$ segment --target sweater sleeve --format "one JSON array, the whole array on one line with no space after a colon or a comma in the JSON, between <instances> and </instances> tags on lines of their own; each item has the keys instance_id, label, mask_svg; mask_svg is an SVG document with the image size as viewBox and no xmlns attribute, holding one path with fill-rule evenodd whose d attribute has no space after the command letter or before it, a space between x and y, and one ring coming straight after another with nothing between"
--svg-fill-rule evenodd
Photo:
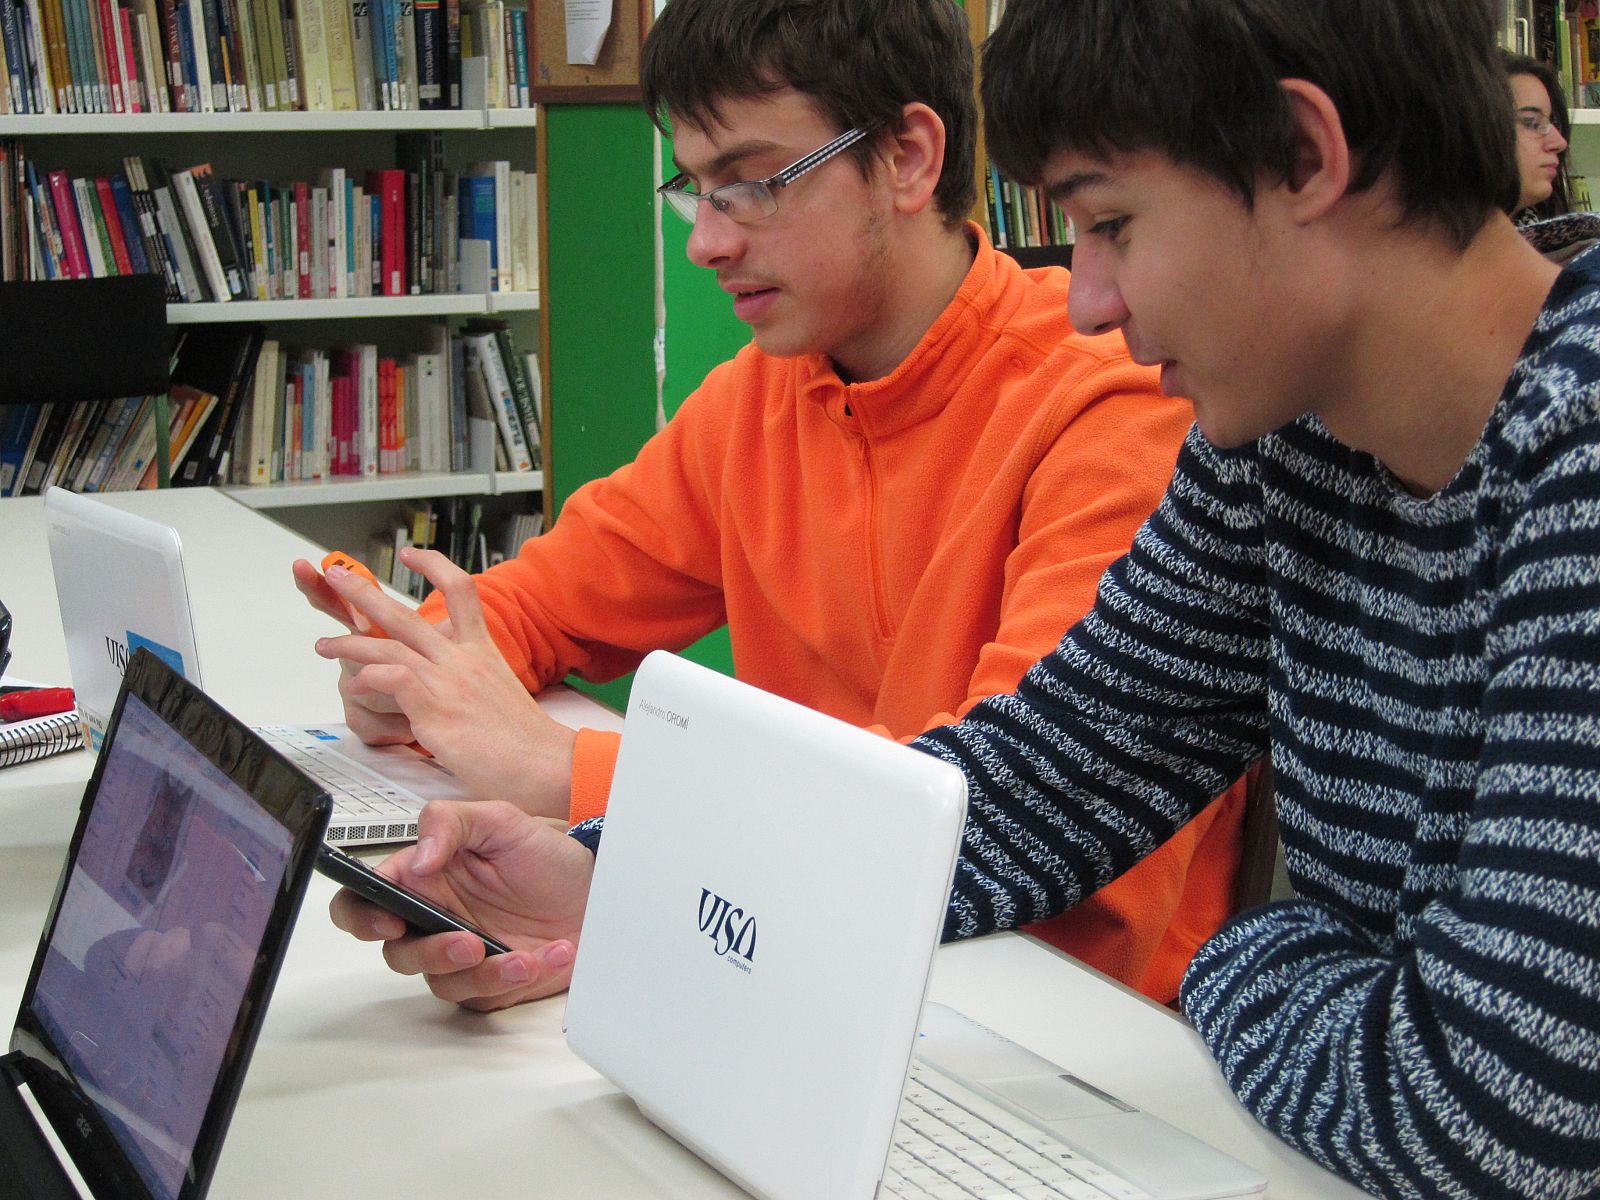
<instances>
[{"instance_id":1,"label":"sweater sleeve","mask_svg":"<svg viewBox=\"0 0 1600 1200\"><path fill-rule=\"evenodd\" d=\"M1380 946L1326 905L1291 900L1243 915L1201 950L1184 981L1181 1002L1242 1101L1275 1133L1370 1191L1392 1197L1579 1197L1600 1190L1600 648L1593 582L1600 577L1600 437L1598 416L1586 431L1561 432L1539 447L1525 501L1502 522L1498 600L1488 621L1490 674L1481 705L1486 727L1464 829L1439 829L1436 846L1415 852L1450 884L1415 915L1412 935L1399 948Z\"/></svg>"},{"instance_id":2,"label":"sweater sleeve","mask_svg":"<svg viewBox=\"0 0 1600 1200\"><path fill-rule=\"evenodd\" d=\"M1125 554L1103 576L1094 608L1023 679L1013 694L996 696L974 707L961 723L932 730L914 745L961 766L969 785L969 817L944 934L948 940L1023 925L1063 911L1116 877L1166 841L1264 752L1267 635L1262 600L1259 500L1250 454L1222 455L1191 431L1167 494Z\"/></svg>"}]
</instances>

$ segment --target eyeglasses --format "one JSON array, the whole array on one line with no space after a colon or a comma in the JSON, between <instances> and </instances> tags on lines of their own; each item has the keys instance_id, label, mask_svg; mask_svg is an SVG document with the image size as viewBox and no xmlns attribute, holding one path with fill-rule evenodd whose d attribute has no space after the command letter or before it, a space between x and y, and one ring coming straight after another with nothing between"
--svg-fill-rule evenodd
<instances>
[{"instance_id":1,"label":"eyeglasses","mask_svg":"<svg viewBox=\"0 0 1600 1200\"><path fill-rule=\"evenodd\" d=\"M678 216L691 224L695 222L701 201L708 202L720 213L741 224L748 224L772 215L778 209L775 192L869 135L866 129L852 128L774 175L762 180L733 182L702 194L692 191L688 180L682 172L656 190Z\"/></svg>"},{"instance_id":2,"label":"eyeglasses","mask_svg":"<svg viewBox=\"0 0 1600 1200\"><path fill-rule=\"evenodd\" d=\"M1519 111L1516 117L1517 124L1537 137L1544 138L1555 126L1552 118L1535 110Z\"/></svg>"}]
</instances>

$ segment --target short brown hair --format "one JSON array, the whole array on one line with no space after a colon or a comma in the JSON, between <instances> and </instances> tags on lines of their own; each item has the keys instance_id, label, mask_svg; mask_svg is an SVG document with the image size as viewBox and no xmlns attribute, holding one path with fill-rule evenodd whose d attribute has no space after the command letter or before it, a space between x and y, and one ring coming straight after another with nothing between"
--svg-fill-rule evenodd
<instances>
[{"instance_id":1,"label":"short brown hair","mask_svg":"<svg viewBox=\"0 0 1600 1200\"><path fill-rule=\"evenodd\" d=\"M719 105L730 99L762 96L789 86L810 97L840 132L852 127L880 130L897 127L905 104L926 103L944 122L946 140L944 161L933 202L949 224L966 218L976 196L974 157L977 125L972 48L964 16L951 0L671 0L648 34L641 58L641 82L645 108L659 129L668 133L669 116L701 129L719 120ZM864 171L873 154L873 139L866 139L851 150Z\"/></svg>"},{"instance_id":2,"label":"short brown hair","mask_svg":"<svg viewBox=\"0 0 1600 1200\"><path fill-rule=\"evenodd\" d=\"M1292 115L1279 81L1299 77L1319 86L1337 106L1352 155L1355 191L1370 187L1393 168L1403 220L1433 220L1463 248L1493 212L1518 196L1513 124L1507 117L1505 75L1498 61L1488 0L1163 0L1010 0L1004 19L984 47L983 88L988 150L1000 169L1025 182L1036 182L1049 156L1067 150L1106 157L1115 152L1153 151L1214 176L1250 204L1258 177L1287 178L1293 164Z\"/></svg>"}]
</instances>

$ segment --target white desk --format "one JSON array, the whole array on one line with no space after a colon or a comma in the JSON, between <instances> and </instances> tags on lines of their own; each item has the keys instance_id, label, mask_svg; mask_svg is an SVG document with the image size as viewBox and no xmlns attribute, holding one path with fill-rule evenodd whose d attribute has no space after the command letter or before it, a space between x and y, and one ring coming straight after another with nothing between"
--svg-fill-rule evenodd
<instances>
[{"instance_id":1,"label":"white desk","mask_svg":"<svg viewBox=\"0 0 1600 1200\"><path fill-rule=\"evenodd\" d=\"M288 1196L497 1197L735 1197L743 1194L645 1120L627 1100L567 1051L561 1033L561 997L482 1017L436 1002L417 982L389 973L376 950L334 930L324 913L334 886L314 877L250 1070L211 1194L221 1199ZM1129 1101L1254 1164L1270 1177L1272 1197L1333 1197L1361 1195L1263 1132L1232 1099L1195 1034L1171 1013L1028 938L1008 934L943 948L937 956L932 994ZM247 722L338 717L332 669L309 649L331 624L306 607L288 578L292 557L319 557L318 548L216 492L181 491L112 497L115 503L177 526L183 537L208 690ZM0 772L0 1014L15 1010L91 763L82 752ZM16 617L16 674L45 681L64 681L66 671L38 500L0 500L0 593ZM568 723L615 722L615 715L573 693L556 703Z\"/></svg>"}]
</instances>

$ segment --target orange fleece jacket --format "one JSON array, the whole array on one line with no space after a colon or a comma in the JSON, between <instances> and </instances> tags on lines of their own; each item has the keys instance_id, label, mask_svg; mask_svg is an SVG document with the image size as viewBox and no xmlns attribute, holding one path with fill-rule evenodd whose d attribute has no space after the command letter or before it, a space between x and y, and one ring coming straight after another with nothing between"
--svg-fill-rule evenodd
<instances>
[{"instance_id":1,"label":"orange fleece jacket","mask_svg":"<svg viewBox=\"0 0 1600 1200\"><path fill-rule=\"evenodd\" d=\"M825 357L774 358L751 345L714 370L634 462L574 493L551 530L478 578L490 630L530 691L575 672L588 679L613 679L655 648L680 649L726 622L737 675L747 682L903 741L956 718L990 694L1007 692L1091 605L1102 570L1124 551L1163 493L1192 414L1186 402L1161 397L1154 373L1131 362L1121 335L1088 338L1072 333L1066 317L1067 271L1056 268L1027 272L991 248L975 224L976 259L957 295L898 370L882 381L845 385ZM1229 915L1239 856L1243 789L1235 788L1135 870L1068 912L1028 930L1165 1003L1194 951ZM572 821L604 811L618 736L585 729L574 752ZM422 611L439 620L443 604L434 596Z\"/></svg>"}]
</instances>

